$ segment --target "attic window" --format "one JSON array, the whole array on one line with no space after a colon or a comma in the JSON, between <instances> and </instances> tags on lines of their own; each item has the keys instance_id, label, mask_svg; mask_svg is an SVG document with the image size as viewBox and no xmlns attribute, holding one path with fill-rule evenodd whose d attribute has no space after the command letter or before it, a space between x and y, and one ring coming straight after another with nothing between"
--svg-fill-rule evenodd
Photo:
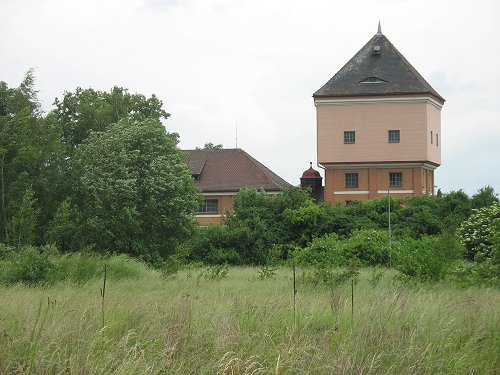
<instances>
[{"instance_id":1,"label":"attic window","mask_svg":"<svg viewBox=\"0 0 500 375\"><path fill-rule=\"evenodd\" d=\"M359 84L372 84L383 83L388 82L380 78L371 76L373 77L371 77L365 78L365 79L359 82Z\"/></svg>"},{"instance_id":2,"label":"attic window","mask_svg":"<svg viewBox=\"0 0 500 375\"><path fill-rule=\"evenodd\" d=\"M376 46L373 46L372 54L375 55L380 55L380 46L378 45L374 45Z\"/></svg>"}]
</instances>

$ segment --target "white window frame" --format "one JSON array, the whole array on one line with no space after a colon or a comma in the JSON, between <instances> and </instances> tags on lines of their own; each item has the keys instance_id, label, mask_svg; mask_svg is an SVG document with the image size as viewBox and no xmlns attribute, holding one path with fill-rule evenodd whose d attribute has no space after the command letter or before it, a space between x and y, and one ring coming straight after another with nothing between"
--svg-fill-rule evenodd
<instances>
[{"instance_id":1,"label":"white window frame","mask_svg":"<svg viewBox=\"0 0 500 375\"><path fill-rule=\"evenodd\" d=\"M344 144L355 144L355 131L344 131Z\"/></svg>"},{"instance_id":2,"label":"white window frame","mask_svg":"<svg viewBox=\"0 0 500 375\"><path fill-rule=\"evenodd\" d=\"M389 187L402 187L403 185L403 173L401 172L389 172Z\"/></svg>"},{"instance_id":3,"label":"white window frame","mask_svg":"<svg viewBox=\"0 0 500 375\"><path fill-rule=\"evenodd\" d=\"M197 214L217 214L218 212L218 199L204 199L203 203L201 205L196 211Z\"/></svg>"},{"instance_id":4,"label":"white window frame","mask_svg":"<svg viewBox=\"0 0 500 375\"><path fill-rule=\"evenodd\" d=\"M358 173L345 173L345 188L358 188L359 184L359 177Z\"/></svg>"},{"instance_id":5,"label":"white window frame","mask_svg":"<svg viewBox=\"0 0 500 375\"><path fill-rule=\"evenodd\" d=\"M400 130L388 130L388 143L399 143L400 141Z\"/></svg>"}]
</instances>

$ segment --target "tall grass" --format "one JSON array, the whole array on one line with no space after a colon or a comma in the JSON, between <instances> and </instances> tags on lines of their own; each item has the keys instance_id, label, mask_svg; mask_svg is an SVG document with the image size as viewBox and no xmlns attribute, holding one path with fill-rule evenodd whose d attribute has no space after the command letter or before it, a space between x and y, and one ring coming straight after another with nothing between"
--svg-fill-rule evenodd
<instances>
[{"instance_id":1,"label":"tall grass","mask_svg":"<svg viewBox=\"0 0 500 375\"><path fill-rule=\"evenodd\" d=\"M204 269L179 272L175 277L164 278L157 272L145 270L141 277L127 280L109 278L106 288L106 325L102 328L100 291L102 279L92 279L82 286L69 281L59 283L52 287L0 286L0 373L168 374L242 374L246 373L287 374L494 374L499 372L500 332L500 291L493 289L459 289L443 284L413 286L394 282L392 273L387 271L374 283L372 271L363 270L355 287L354 321L351 320L351 284L323 288L306 282L297 272L297 323L294 325L292 270L278 269L274 278L260 278L258 268L231 268L226 277L214 279L199 276Z\"/></svg>"}]
</instances>

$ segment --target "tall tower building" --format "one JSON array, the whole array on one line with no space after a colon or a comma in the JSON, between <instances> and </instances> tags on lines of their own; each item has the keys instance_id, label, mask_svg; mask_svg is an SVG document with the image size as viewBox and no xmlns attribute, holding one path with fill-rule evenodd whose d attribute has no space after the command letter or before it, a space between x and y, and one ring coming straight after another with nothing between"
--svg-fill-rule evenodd
<instances>
[{"instance_id":1,"label":"tall tower building","mask_svg":"<svg viewBox=\"0 0 500 375\"><path fill-rule=\"evenodd\" d=\"M325 170L324 200L332 203L371 199L387 195L389 190L397 198L434 193L434 170L441 164L441 109L445 101L381 32L380 22L377 34L323 86L313 96L317 112L317 161Z\"/></svg>"}]
</instances>

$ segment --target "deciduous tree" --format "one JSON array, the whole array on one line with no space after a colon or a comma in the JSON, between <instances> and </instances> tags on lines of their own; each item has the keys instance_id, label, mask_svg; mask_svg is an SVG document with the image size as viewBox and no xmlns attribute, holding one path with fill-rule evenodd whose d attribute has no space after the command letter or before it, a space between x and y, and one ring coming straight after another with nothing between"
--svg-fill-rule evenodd
<instances>
[{"instance_id":1,"label":"deciduous tree","mask_svg":"<svg viewBox=\"0 0 500 375\"><path fill-rule=\"evenodd\" d=\"M86 142L80 145L75 155L75 172L78 177L76 192L75 203L81 215L82 238L86 244L94 244L99 249L138 255L153 262L158 255L167 256L173 253L178 243L191 233L194 223L193 211L200 203L199 194L194 186L190 170L186 163L185 156L177 147L178 135L165 132L164 126L157 120L149 118L144 120L123 119L103 132L91 132Z\"/></svg>"}]
</instances>

